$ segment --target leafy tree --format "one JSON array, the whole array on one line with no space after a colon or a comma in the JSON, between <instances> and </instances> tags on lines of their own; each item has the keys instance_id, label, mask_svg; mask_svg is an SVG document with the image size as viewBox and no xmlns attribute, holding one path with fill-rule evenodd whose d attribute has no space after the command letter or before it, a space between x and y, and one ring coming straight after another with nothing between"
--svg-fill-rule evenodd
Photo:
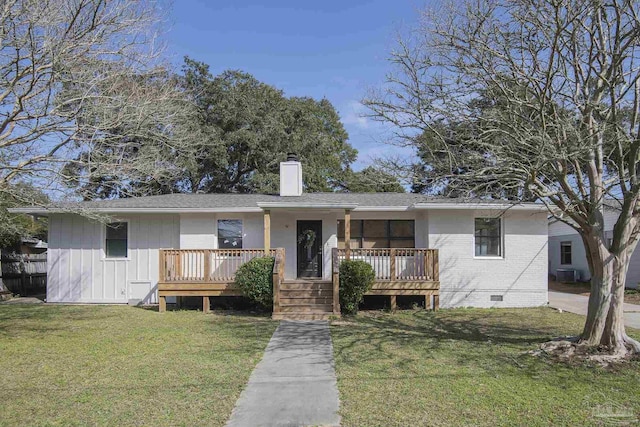
<instances>
[{"instance_id":1,"label":"leafy tree","mask_svg":"<svg viewBox=\"0 0 640 427\"><path fill-rule=\"evenodd\" d=\"M187 168L187 175L182 188L192 192L261 192L274 193L278 191L279 162L285 159L288 152L296 152L304 164L304 182L306 191L330 191L336 183L340 182L347 166L354 161L357 153L347 142L348 135L340 122L338 114L327 99L318 101L303 97L285 97L282 91L259 81L249 74L239 71L229 70L213 78L206 64L186 58L183 69L185 88L195 98L199 111L201 133L207 137L205 147Z\"/></svg>"},{"instance_id":2,"label":"leafy tree","mask_svg":"<svg viewBox=\"0 0 640 427\"><path fill-rule=\"evenodd\" d=\"M548 206L551 215L577 229L585 246L592 278L587 319L578 343L557 347L558 351L575 347L590 353L595 347L609 351L599 359L618 359L640 351L640 343L626 335L623 317L624 288L631 255L640 237L640 166L640 26L638 1L625 2L573 0L562 2L546 0L473 0L456 7L427 14L412 36L403 38L391 58L396 67L383 91L375 92L366 102L375 118L393 124L399 141L427 151L436 146L435 155L429 154L428 161L449 162L449 166L433 168L430 185L453 186L468 195L510 194L522 200L531 196ZM617 206L619 217L614 227L612 245L608 245L604 229L604 204ZM490 101L482 108L477 108L478 101Z\"/></svg>"},{"instance_id":3,"label":"leafy tree","mask_svg":"<svg viewBox=\"0 0 640 427\"><path fill-rule=\"evenodd\" d=\"M340 191L355 193L386 192L405 192L404 188L395 176L373 166L369 166L360 171L355 172L350 169L346 171L344 181L340 186Z\"/></svg>"},{"instance_id":4,"label":"leafy tree","mask_svg":"<svg viewBox=\"0 0 640 427\"><path fill-rule=\"evenodd\" d=\"M11 214L7 212L8 208L21 206L27 200L30 205L39 206L46 206L50 201L47 195L30 184L26 183L17 183L12 185L11 190L6 192L0 192L0 234L0 248L6 248L11 247L19 243L22 237L31 237L41 239L46 239L47 231L47 222L44 218L31 219L22 215ZM13 195L18 193L21 195L19 199Z\"/></svg>"},{"instance_id":5,"label":"leafy tree","mask_svg":"<svg viewBox=\"0 0 640 427\"><path fill-rule=\"evenodd\" d=\"M178 81L180 89L189 103L174 102L174 108L186 108L183 119L172 126L170 137L183 143L177 144L159 144L153 130L161 127L161 123L151 120L133 127L121 123L110 130L110 139L97 139L73 162L68 165L69 185L77 187L85 198L108 198L184 192L201 193L277 193L279 188L279 163L284 160L289 152L296 152L304 165L304 185L307 192L332 191L340 188L350 173L349 166L355 159L358 152L347 143L348 136L333 105L325 99L319 101L305 97L286 97L280 90L259 81L247 73L231 70L212 77L206 64L185 57L182 76L140 77L131 81L132 86L153 88L168 81ZM74 177L90 175L90 179L81 180ZM119 162L106 161L102 159L120 158ZM93 168L91 174L87 173L87 167ZM89 164L88 159L97 160Z\"/></svg>"}]
</instances>

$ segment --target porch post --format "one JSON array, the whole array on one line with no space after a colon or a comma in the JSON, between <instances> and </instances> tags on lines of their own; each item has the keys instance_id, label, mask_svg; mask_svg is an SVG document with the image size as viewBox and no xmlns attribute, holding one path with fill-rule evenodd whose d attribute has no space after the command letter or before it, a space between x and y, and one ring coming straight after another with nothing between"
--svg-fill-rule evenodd
<instances>
[{"instance_id":1,"label":"porch post","mask_svg":"<svg viewBox=\"0 0 640 427\"><path fill-rule=\"evenodd\" d=\"M349 209L345 209L344 221L345 233L345 258L346 260L350 260L350 249L351 251L350 242L350 220L351 210Z\"/></svg>"},{"instance_id":2,"label":"porch post","mask_svg":"<svg viewBox=\"0 0 640 427\"><path fill-rule=\"evenodd\" d=\"M264 210L264 243L265 255L269 255L271 247L270 236L270 210Z\"/></svg>"}]
</instances>

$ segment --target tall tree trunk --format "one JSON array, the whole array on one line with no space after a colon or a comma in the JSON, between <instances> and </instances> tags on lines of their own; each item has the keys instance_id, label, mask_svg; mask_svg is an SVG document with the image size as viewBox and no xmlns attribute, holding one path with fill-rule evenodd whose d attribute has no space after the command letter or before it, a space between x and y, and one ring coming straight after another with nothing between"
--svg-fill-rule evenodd
<instances>
[{"instance_id":1,"label":"tall tree trunk","mask_svg":"<svg viewBox=\"0 0 640 427\"><path fill-rule=\"evenodd\" d=\"M606 325L600 343L608 348L615 354L625 354L629 346L635 353L640 353L640 343L629 337L626 333L624 322L624 293L627 274L631 255L636 245L634 244L632 249L626 249L613 259L613 264L614 268L612 280L611 301L607 317Z\"/></svg>"},{"instance_id":2,"label":"tall tree trunk","mask_svg":"<svg viewBox=\"0 0 640 427\"><path fill-rule=\"evenodd\" d=\"M629 349L633 352L640 353L640 343L626 335L624 321L624 293L627 274L631 255L635 249L637 241L621 250L619 254L612 254L604 245L602 239L592 236L583 237L583 241L587 250L587 256L592 276L587 318L581 337L581 342L591 346L604 346L614 355L625 355Z\"/></svg>"},{"instance_id":3,"label":"tall tree trunk","mask_svg":"<svg viewBox=\"0 0 640 427\"><path fill-rule=\"evenodd\" d=\"M609 252L599 237L592 235L586 236L582 235L582 239L584 244L591 275L591 285L588 306L587 319L581 337L581 341L592 346L599 345L603 335L610 306L612 282L612 266Z\"/></svg>"}]
</instances>

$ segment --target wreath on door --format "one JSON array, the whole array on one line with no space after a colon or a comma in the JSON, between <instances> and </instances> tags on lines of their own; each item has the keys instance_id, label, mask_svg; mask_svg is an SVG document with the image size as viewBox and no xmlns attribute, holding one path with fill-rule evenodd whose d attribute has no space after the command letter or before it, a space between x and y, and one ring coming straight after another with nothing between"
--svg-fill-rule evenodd
<instances>
[{"instance_id":1,"label":"wreath on door","mask_svg":"<svg viewBox=\"0 0 640 427\"><path fill-rule=\"evenodd\" d=\"M306 249L311 248L315 242L316 238L316 234L315 231L311 230L304 230L298 237L298 244L302 244Z\"/></svg>"}]
</instances>

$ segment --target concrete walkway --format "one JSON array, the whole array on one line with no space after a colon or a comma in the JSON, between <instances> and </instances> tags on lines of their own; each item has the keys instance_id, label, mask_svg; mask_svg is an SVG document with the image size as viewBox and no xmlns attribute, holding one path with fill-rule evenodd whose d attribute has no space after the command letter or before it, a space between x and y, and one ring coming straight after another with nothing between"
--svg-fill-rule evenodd
<instances>
[{"instance_id":1,"label":"concrete walkway","mask_svg":"<svg viewBox=\"0 0 640 427\"><path fill-rule=\"evenodd\" d=\"M333 351L328 322L324 321L294 322L290 321L282 321L269 342L262 360L255 368L245 389L238 400L226 427L263 426L339 426L340 419L337 414L339 403L333 356Z\"/></svg>"},{"instance_id":2,"label":"concrete walkway","mask_svg":"<svg viewBox=\"0 0 640 427\"><path fill-rule=\"evenodd\" d=\"M573 294L560 292L549 291L549 306L566 311L578 314L587 315L588 300L587 296ZM640 305L628 304L624 303L624 308L625 326L633 328L640 329Z\"/></svg>"}]
</instances>

